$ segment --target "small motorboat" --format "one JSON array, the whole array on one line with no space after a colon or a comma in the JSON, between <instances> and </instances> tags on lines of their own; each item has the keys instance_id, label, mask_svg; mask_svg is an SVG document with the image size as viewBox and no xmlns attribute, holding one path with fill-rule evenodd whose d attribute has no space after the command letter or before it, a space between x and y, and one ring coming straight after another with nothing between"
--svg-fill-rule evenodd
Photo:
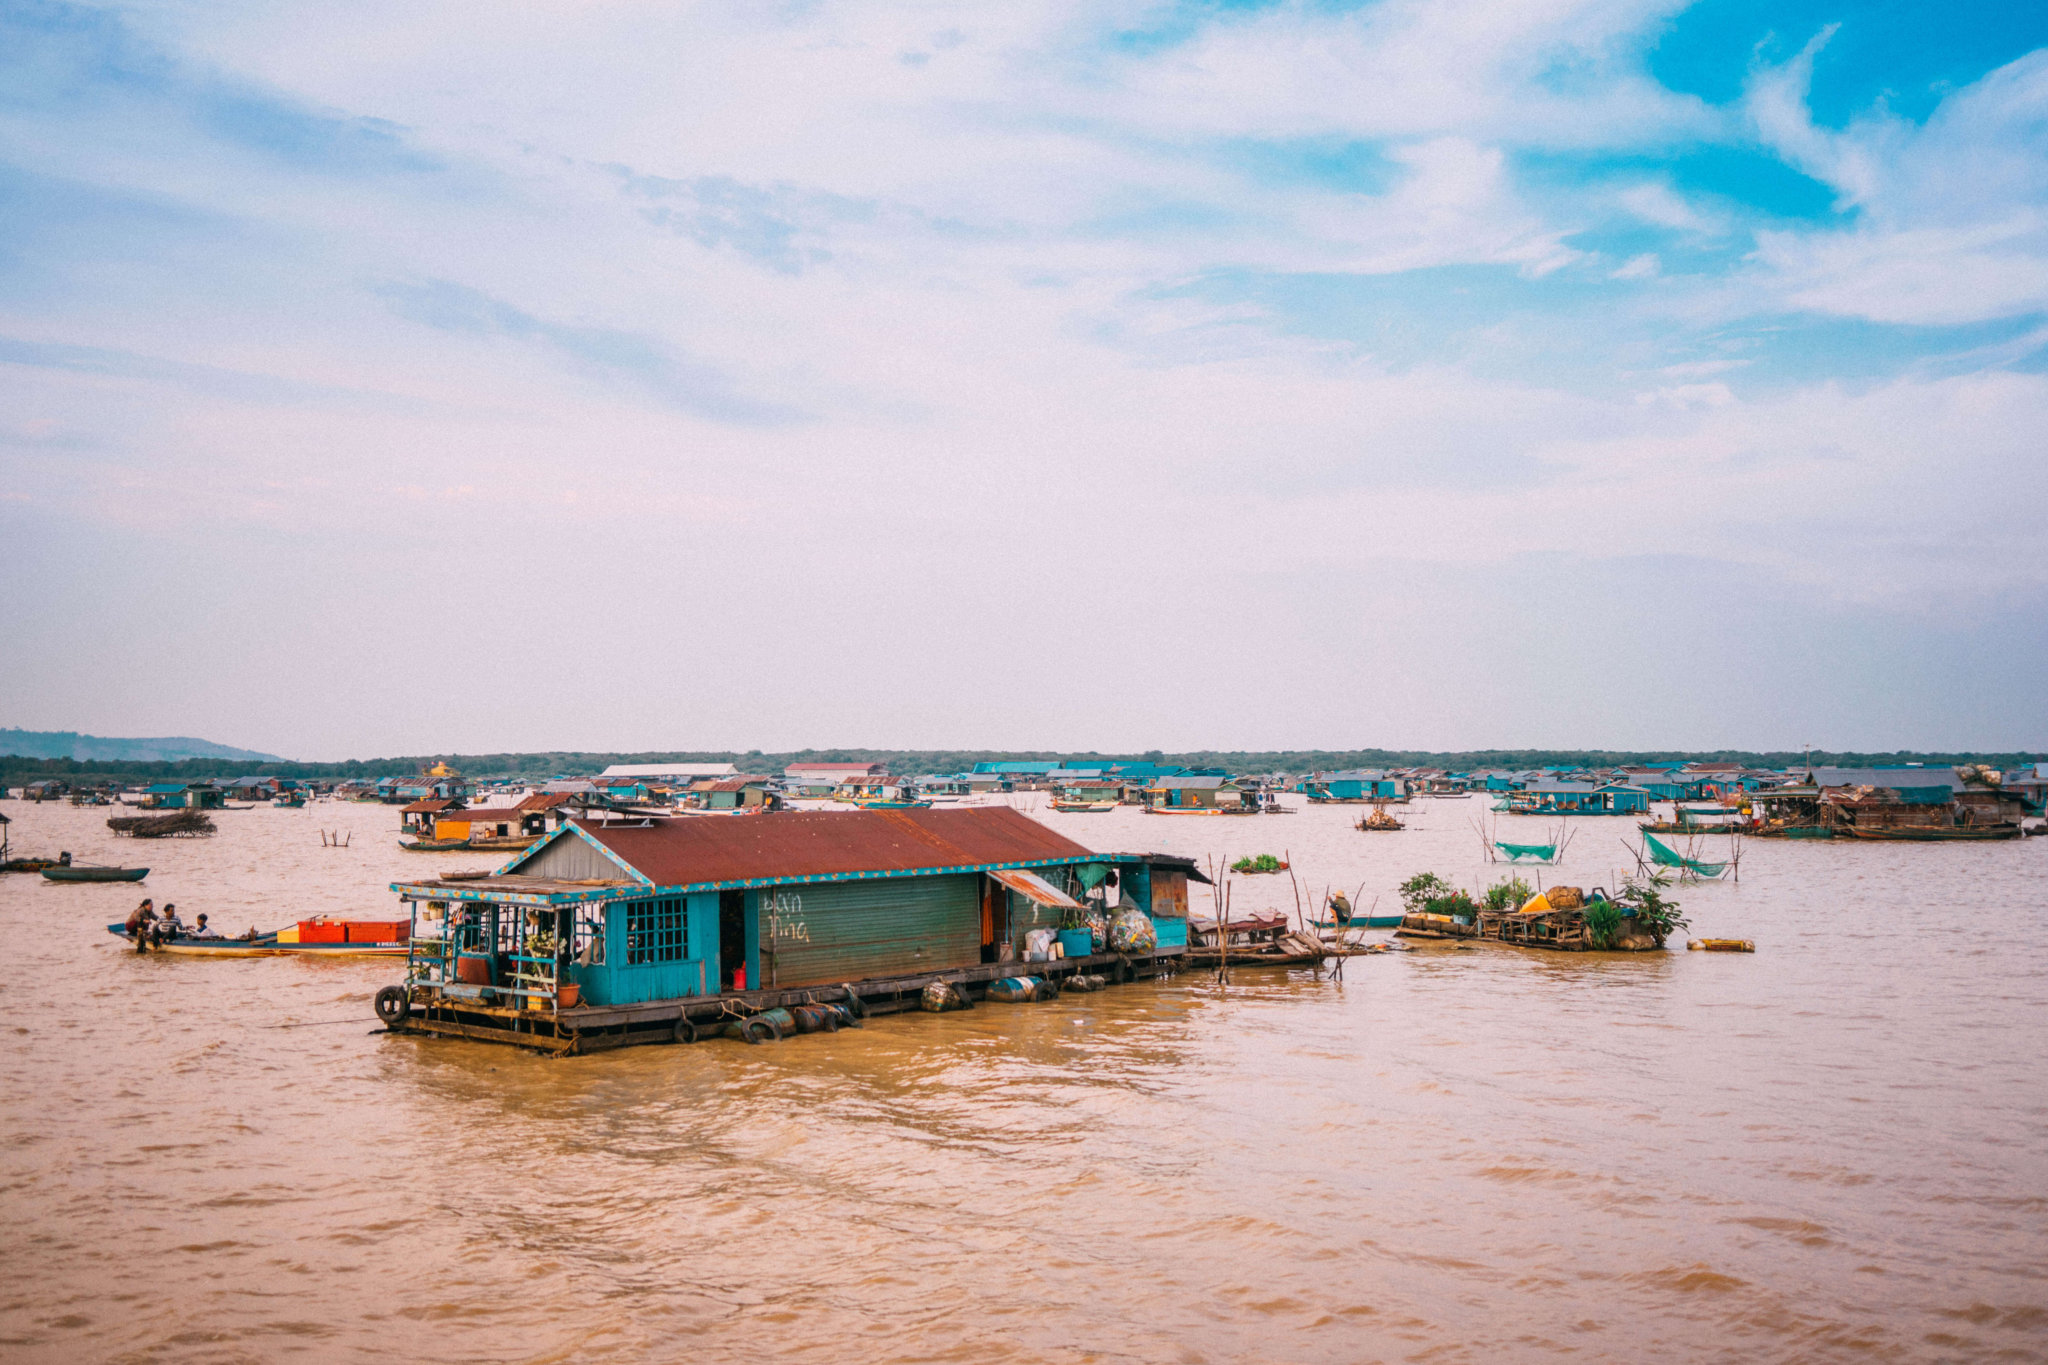
<instances>
[{"instance_id":1,"label":"small motorboat","mask_svg":"<svg viewBox=\"0 0 2048 1365\"><path fill-rule=\"evenodd\" d=\"M277 931L234 938L181 936L152 944L150 950L185 955L224 957L245 957L287 955L330 957L380 957L407 956L409 949L410 921L349 921L318 919L300 922ZM108 924L109 933L125 940L127 936L125 923Z\"/></svg>"},{"instance_id":2,"label":"small motorboat","mask_svg":"<svg viewBox=\"0 0 2048 1365\"><path fill-rule=\"evenodd\" d=\"M146 878L150 869L58 864L43 868L40 874L46 879L57 882L138 882Z\"/></svg>"}]
</instances>

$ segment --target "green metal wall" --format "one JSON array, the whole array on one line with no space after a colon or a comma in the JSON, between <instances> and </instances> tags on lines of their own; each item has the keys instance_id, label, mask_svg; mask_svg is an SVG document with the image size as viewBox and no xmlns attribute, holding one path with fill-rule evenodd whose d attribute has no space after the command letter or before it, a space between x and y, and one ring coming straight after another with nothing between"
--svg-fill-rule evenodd
<instances>
[{"instance_id":1,"label":"green metal wall","mask_svg":"<svg viewBox=\"0 0 2048 1365\"><path fill-rule=\"evenodd\" d=\"M910 975L977 964L980 960L979 878L975 875L941 875L764 889L760 894L759 935L764 983L788 987Z\"/></svg>"}]
</instances>

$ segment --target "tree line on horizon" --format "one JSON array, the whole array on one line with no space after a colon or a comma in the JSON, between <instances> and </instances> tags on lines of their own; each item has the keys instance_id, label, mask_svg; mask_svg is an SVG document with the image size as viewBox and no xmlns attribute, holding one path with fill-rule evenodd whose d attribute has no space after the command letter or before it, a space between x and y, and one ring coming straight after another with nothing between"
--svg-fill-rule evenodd
<instances>
[{"instance_id":1,"label":"tree line on horizon","mask_svg":"<svg viewBox=\"0 0 2048 1365\"><path fill-rule=\"evenodd\" d=\"M1083 766L1145 761L1189 767L1220 767L1237 773L1294 772L1356 768L1430 766L1456 770L1626 766L1665 762L1734 762L1761 768L1782 768L1805 761L1842 767L1979 763L2002 769L2048 761L2048 753L1791 751L1639 751L1543 749L1452 751L1391 750L1202 751L1105 754L1091 751L972 751L841 748L782 752L726 751L612 753L557 751L468 755L442 754L331 762L268 761L207 758L145 762L0 756L0 782L10 786L50 778L96 778L117 781L187 781L260 775L331 781L413 775L441 761L473 778L543 779L559 775L591 775L612 764L731 762L746 774L776 775L793 762L882 763L902 775L966 771L981 762L1070 762Z\"/></svg>"}]
</instances>

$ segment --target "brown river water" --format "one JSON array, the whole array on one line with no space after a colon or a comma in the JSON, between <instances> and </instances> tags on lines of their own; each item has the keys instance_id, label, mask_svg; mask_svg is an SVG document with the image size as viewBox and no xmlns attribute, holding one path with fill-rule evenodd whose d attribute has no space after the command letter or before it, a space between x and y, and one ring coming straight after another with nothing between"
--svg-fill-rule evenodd
<instances>
[{"instance_id":1,"label":"brown river water","mask_svg":"<svg viewBox=\"0 0 2048 1365\"><path fill-rule=\"evenodd\" d=\"M2045 1360L2048 1344L2048 838L1988 847L1748 843L1739 882L1682 888L1694 935L1753 938L1756 954L1555 955L1492 945L1353 959L1339 980L1304 969L1198 973L1054 1002L874 1019L864 1030L758 1047L723 1041L553 1060L483 1045L376 1035L369 997L401 974L393 963L141 958L103 931L146 893L235 932L319 913L388 918L392 878L483 863L398 850L394 809L348 804L222 812L214 839L135 842L109 836L101 810L5 802L16 851L152 867L144 886L66 886L0 876L0 992L9 1044L0 1071L0 1358L12 1361L958 1361ZM1382 898L1415 870L1485 881L1475 800L1415 803L1407 832L1358 834L1352 807L1252 819L1040 815L1091 847L1217 855L1289 851L1306 880ZM1613 886L1632 822L1586 819L1547 882ZM1237 881L1234 908L1293 904L1283 876ZM1546 822L1516 818L1501 835L1533 840ZM353 832L352 848L322 848L321 829Z\"/></svg>"}]
</instances>

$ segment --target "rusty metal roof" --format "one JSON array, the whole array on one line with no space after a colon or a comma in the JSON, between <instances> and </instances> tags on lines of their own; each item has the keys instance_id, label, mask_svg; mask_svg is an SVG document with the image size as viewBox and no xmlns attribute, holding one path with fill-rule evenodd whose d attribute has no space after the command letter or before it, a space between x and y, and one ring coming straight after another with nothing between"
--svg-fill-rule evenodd
<instances>
[{"instance_id":1,"label":"rusty metal roof","mask_svg":"<svg viewBox=\"0 0 2048 1365\"><path fill-rule=\"evenodd\" d=\"M424 799L411 803L401 809L401 814L416 814L433 813L445 810L453 805L453 801L442 799Z\"/></svg>"},{"instance_id":2,"label":"rusty metal roof","mask_svg":"<svg viewBox=\"0 0 2048 1365\"><path fill-rule=\"evenodd\" d=\"M744 819L688 819L635 828L578 821L577 827L660 887L868 874L889 874L1092 857L1092 851L1006 806L945 810L937 809L779 813Z\"/></svg>"},{"instance_id":3,"label":"rusty metal roof","mask_svg":"<svg viewBox=\"0 0 2048 1365\"><path fill-rule=\"evenodd\" d=\"M497 821L517 821L523 813L519 806L492 808L474 808L447 812L445 819L450 822L459 823L465 821L476 823L487 823Z\"/></svg>"}]
</instances>

